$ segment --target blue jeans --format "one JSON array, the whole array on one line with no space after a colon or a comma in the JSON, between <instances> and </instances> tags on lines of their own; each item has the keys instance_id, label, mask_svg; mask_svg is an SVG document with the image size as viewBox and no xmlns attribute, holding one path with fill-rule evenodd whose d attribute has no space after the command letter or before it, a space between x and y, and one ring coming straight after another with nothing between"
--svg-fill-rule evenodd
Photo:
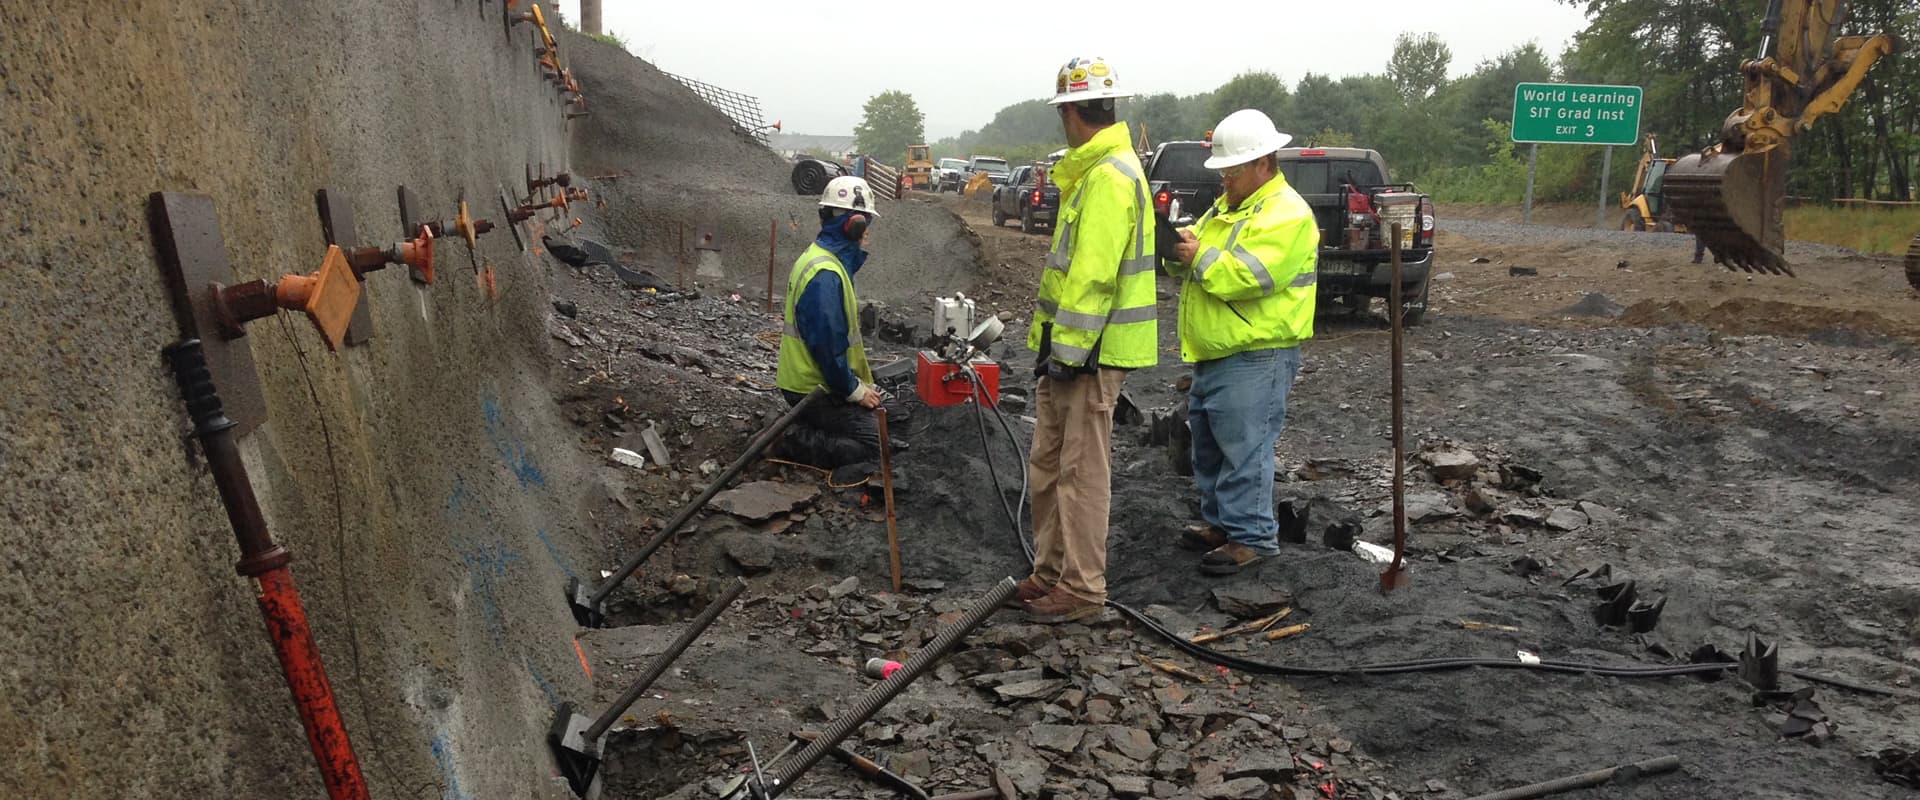
<instances>
[{"instance_id":1,"label":"blue jeans","mask_svg":"<svg viewBox=\"0 0 1920 800\"><path fill-rule=\"evenodd\" d=\"M1203 520L1236 542L1266 556L1279 553L1273 497L1277 439L1283 427L1287 397L1300 365L1299 347L1244 352L1196 364L1190 393L1188 422L1192 438L1192 455Z\"/></svg>"}]
</instances>

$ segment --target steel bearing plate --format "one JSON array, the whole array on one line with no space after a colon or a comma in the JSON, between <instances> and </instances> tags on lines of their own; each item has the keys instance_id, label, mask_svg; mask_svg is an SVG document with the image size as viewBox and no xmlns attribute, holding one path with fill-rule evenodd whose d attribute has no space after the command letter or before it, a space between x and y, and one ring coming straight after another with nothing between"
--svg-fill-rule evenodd
<instances>
[{"instance_id":1,"label":"steel bearing plate","mask_svg":"<svg viewBox=\"0 0 1920 800\"><path fill-rule=\"evenodd\" d=\"M316 192L316 201L324 236L328 244L340 246L345 251L357 245L350 204L345 194L333 188L322 188ZM362 279L363 294L353 313L345 340L348 345L362 344L373 338L374 330L370 312L370 302L364 291L364 279Z\"/></svg>"},{"instance_id":2,"label":"steel bearing plate","mask_svg":"<svg viewBox=\"0 0 1920 800\"><path fill-rule=\"evenodd\" d=\"M227 339L215 319L211 287L215 284L230 285L238 282L224 249L214 202L210 196L196 193L156 192L150 195L149 218L161 268L167 279L182 337L202 339L208 367L227 416L236 423L236 436L249 433L267 420L267 408L255 361L245 335Z\"/></svg>"}]
</instances>

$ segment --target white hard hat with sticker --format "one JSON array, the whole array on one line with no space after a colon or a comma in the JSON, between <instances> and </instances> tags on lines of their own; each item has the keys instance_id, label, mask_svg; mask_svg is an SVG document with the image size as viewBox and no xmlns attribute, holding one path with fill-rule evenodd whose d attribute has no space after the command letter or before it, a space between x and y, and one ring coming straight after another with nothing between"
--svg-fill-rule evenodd
<instances>
[{"instance_id":1,"label":"white hard hat with sticker","mask_svg":"<svg viewBox=\"0 0 1920 800\"><path fill-rule=\"evenodd\" d=\"M1133 95L1122 89L1116 73L1102 57L1084 58L1075 57L1061 67L1056 76L1055 95L1049 103L1054 105L1094 100L1127 98Z\"/></svg>"},{"instance_id":2,"label":"white hard hat with sticker","mask_svg":"<svg viewBox=\"0 0 1920 800\"><path fill-rule=\"evenodd\" d=\"M866 180L855 176L842 176L831 179L820 196L819 205L823 207L830 207L861 212L874 217L878 216L875 202L877 198Z\"/></svg>"}]
</instances>

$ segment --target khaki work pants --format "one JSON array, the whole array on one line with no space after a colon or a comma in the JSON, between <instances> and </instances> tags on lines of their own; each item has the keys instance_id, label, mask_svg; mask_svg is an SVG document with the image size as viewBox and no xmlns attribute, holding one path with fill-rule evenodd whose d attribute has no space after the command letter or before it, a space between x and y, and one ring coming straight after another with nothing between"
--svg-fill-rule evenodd
<instances>
[{"instance_id":1,"label":"khaki work pants","mask_svg":"<svg viewBox=\"0 0 1920 800\"><path fill-rule=\"evenodd\" d=\"M1077 376L1074 380L1061 382L1042 376L1037 386L1037 421L1029 462L1035 544L1034 580L1045 586L1059 588L1085 601L1104 602L1106 598L1107 539L1111 498L1111 437L1115 406L1127 371L1103 367L1095 374Z\"/></svg>"}]
</instances>

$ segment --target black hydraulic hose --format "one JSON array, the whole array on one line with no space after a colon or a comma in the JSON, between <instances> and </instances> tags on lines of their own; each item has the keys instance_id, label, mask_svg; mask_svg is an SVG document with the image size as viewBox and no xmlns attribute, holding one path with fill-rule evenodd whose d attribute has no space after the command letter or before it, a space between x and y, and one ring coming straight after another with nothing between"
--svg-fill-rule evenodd
<instances>
[{"instance_id":1,"label":"black hydraulic hose","mask_svg":"<svg viewBox=\"0 0 1920 800\"><path fill-rule=\"evenodd\" d=\"M1737 663L1713 662L1659 666L1611 666L1559 660L1530 658L1448 657L1334 667L1298 666L1259 661L1229 654L1190 641L1133 608L1109 598L1107 606L1158 635L1180 650L1206 662L1253 674L1295 677L1379 676L1478 668L1531 670L1545 673L1623 678L1657 678L1715 674L1739 668ZM1035 554L1019 518L1005 502L990 448L985 447L983 405L995 412L1016 454L1020 451L1019 442L997 404L977 395L982 402L975 404L983 436L983 453L1014 536L1030 564ZM1920 699L1920 693L1858 683L1850 680L1785 668L1780 671L1809 681L1858 692ZM1029 489L1023 460L1022 512Z\"/></svg>"}]
</instances>

